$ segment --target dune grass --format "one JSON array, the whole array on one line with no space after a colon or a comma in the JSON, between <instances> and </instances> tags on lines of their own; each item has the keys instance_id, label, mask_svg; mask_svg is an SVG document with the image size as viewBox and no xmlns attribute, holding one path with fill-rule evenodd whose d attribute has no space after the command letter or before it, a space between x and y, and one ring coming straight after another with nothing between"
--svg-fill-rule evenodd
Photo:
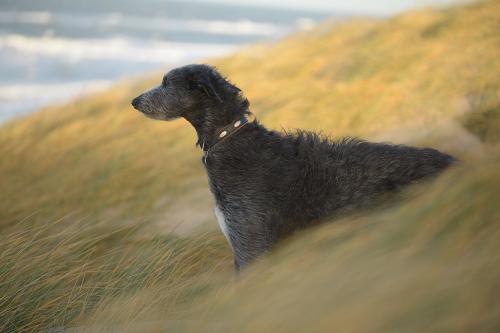
<instances>
[{"instance_id":1,"label":"dune grass","mask_svg":"<svg viewBox=\"0 0 500 333\"><path fill-rule=\"evenodd\" d=\"M129 104L134 96L160 81L160 72L133 82L125 82L108 91L50 108L3 125L0 134L0 332L37 332L56 327L74 327L75 332L235 331L239 332L406 331L496 331L500 328L498 255L496 250L500 229L497 203L500 198L499 108L500 102L500 1L492 0L444 10L419 10L385 20L357 20L340 24L325 23L312 32L296 34L274 45L258 45L212 63L245 91L259 120L275 129L296 127L317 130L335 137L346 135L418 145L431 145L459 156L462 164L433 181L408 190L389 207L352 216L297 235L236 278L231 271L231 254L212 216L212 202L192 129L184 122L154 122L133 111Z\"/></svg>"},{"instance_id":2,"label":"dune grass","mask_svg":"<svg viewBox=\"0 0 500 333\"><path fill-rule=\"evenodd\" d=\"M202 294L206 288L202 278L214 277L222 272L232 272L232 263L223 238L219 234L211 233L192 235L187 239L169 235L147 235L141 232L141 223L116 228L105 221L99 223L87 219L79 220L69 216L35 227L29 218L18 225L18 231L4 236L0 244L1 261L0 272L0 332L40 332L48 328L64 327L68 322L75 321L95 311L102 312L110 302L120 298L135 299L138 292L154 293L153 301L129 312L123 307L120 315L128 320L142 316L160 303L163 307L154 315L171 316L185 308L194 296Z\"/></svg>"}]
</instances>

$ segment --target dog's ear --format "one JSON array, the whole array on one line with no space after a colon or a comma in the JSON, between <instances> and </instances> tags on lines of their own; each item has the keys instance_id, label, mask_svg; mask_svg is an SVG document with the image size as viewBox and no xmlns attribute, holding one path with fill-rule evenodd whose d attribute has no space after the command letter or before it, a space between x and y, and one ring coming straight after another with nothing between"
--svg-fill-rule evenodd
<instances>
[{"instance_id":1,"label":"dog's ear","mask_svg":"<svg viewBox=\"0 0 500 333\"><path fill-rule=\"evenodd\" d=\"M197 85L207 96L215 98L220 102L222 103L223 101L220 96L217 92L214 86L214 81L216 80L213 74L211 72L204 75L197 80Z\"/></svg>"}]
</instances>

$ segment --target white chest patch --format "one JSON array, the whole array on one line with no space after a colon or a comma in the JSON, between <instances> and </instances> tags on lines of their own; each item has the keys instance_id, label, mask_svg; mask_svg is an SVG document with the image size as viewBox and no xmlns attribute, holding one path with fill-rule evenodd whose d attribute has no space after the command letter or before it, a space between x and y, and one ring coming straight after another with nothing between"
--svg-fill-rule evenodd
<instances>
[{"instance_id":1,"label":"white chest patch","mask_svg":"<svg viewBox=\"0 0 500 333\"><path fill-rule=\"evenodd\" d=\"M216 217L218 221L219 226L227 240L231 247L231 242L229 238L229 233L224 215L223 213L217 205L215 205L214 210Z\"/></svg>"}]
</instances>

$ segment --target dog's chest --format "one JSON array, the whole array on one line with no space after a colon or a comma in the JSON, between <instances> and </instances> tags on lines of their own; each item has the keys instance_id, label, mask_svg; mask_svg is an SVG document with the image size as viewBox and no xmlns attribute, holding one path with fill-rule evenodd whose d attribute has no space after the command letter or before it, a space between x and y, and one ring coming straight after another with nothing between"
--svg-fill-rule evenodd
<instances>
[{"instance_id":1,"label":"dog's chest","mask_svg":"<svg viewBox=\"0 0 500 333\"><path fill-rule=\"evenodd\" d=\"M226 219L223 212L219 207L217 204L214 207L215 214L220 228L227 240L230 245L231 245L231 242L229 236L229 232L227 224Z\"/></svg>"}]
</instances>

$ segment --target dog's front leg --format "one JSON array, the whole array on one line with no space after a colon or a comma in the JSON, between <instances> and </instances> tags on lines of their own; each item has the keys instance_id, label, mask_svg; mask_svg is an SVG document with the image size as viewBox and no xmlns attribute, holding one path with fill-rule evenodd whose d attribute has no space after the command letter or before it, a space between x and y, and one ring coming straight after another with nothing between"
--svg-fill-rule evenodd
<instances>
[{"instance_id":1,"label":"dog's front leg","mask_svg":"<svg viewBox=\"0 0 500 333\"><path fill-rule=\"evenodd\" d=\"M271 240L271 236L264 224L265 223L245 220L231 223L229 227L230 231L230 235L234 256L235 271L239 271L257 258L265 253L270 249L272 244Z\"/></svg>"}]
</instances>

